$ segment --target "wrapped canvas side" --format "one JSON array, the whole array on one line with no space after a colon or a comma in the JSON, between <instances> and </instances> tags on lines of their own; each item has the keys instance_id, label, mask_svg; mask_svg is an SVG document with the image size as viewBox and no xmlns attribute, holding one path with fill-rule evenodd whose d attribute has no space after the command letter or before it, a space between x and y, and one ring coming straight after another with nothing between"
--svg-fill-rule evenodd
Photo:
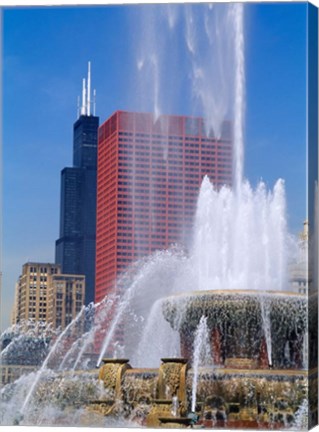
<instances>
[{"instance_id":1,"label":"wrapped canvas side","mask_svg":"<svg viewBox=\"0 0 319 432\"><path fill-rule=\"evenodd\" d=\"M308 3L307 17L308 31L307 46L307 117L308 171L308 209L309 231L308 254L308 273L309 281L308 304L308 328L309 332L308 345L309 350L308 361L309 382L308 383L308 401L309 407L308 428L310 429L318 424L318 216L319 218L318 209L318 9L314 6Z\"/></svg>"}]
</instances>

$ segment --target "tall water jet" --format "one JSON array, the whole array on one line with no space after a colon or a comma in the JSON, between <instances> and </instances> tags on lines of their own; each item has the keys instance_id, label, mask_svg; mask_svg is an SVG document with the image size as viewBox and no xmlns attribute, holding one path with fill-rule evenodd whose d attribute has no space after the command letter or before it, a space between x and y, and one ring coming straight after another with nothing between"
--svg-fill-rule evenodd
<instances>
[{"instance_id":1,"label":"tall water jet","mask_svg":"<svg viewBox=\"0 0 319 432\"><path fill-rule=\"evenodd\" d=\"M235 43L235 87L234 110L234 132L233 136L234 144L233 148L234 150L234 184L238 194L240 195L240 191L243 178L244 148L244 126L245 104L245 75L244 32L244 3L236 3L232 5L232 13L234 16L234 25L235 33L234 37Z\"/></svg>"},{"instance_id":2,"label":"tall water jet","mask_svg":"<svg viewBox=\"0 0 319 432\"><path fill-rule=\"evenodd\" d=\"M195 413L196 405L196 397L198 378L199 371L199 367L203 364L208 365L211 361L211 354L208 334L207 317L202 316L199 323L195 333L194 343L193 360L192 364L193 370L192 395L191 411Z\"/></svg>"},{"instance_id":3,"label":"tall water jet","mask_svg":"<svg viewBox=\"0 0 319 432\"><path fill-rule=\"evenodd\" d=\"M261 312L261 313L263 324L264 335L267 349L267 353L268 361L269 366L272 366L272 344L271 327L270 306L269 300L266 296L262 294L260 298Z\"/></svg>"}]
</instances>

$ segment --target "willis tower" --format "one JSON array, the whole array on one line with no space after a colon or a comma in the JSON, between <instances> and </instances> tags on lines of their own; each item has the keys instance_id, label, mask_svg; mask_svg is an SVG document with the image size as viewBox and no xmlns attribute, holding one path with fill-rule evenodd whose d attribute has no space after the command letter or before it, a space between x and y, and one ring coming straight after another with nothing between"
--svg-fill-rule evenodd
<instances>
[{"instance_id":1,"label":"willis tower","mask_svg":"<svg viewBox=\"0 0 319 432\"><path fill-rule=\"evenodd\" d=\"M73 128L73 166L64 168L61 172L60 223L59 238L56 242L55 257L56 264L60 264L63 274L82 274L86 276L85 305L94 300L95 271L96 237L96 202L97 180L97 149L99 117L95 116L95 90L92 103L91 98L91 74L89 61L87 82L83 78L82 99L82 104ZM91 112L91 105L93 105L93 116Z\"/></svg>"}]
</instances>

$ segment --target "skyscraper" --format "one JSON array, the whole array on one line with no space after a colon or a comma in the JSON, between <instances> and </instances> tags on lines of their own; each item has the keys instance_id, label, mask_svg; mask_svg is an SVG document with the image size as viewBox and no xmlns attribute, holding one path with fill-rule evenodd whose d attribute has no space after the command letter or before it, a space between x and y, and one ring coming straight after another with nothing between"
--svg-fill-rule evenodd
<instances>
[{"instance_id":1,"label":"skyscraper","mask_svg":"<svg viewBox=\"0 0 319 432\"><path fill-rule=\"evenodd\" d=\"M187 246L195 213L197 196L203 177L207 174L217 187L232 182L232 144L230 122L224 122L220 139L214 137L213 133L207 134L202 118L179 116L161 116L156 120L152 114L136 113L117 111L99 127L97 206L97 240L95 301L99 301L107 294L113 292L116 288L115 281L119 274L133 261L156 250L168 248L172 243L180 243Z\"/></svg>"},{"instance_id":2,"label":"skyscraper","mask_svg":"<svg viewBox=\"0 0 319 432\"><path fill-rule=\"evenodd\" d=\"M94 301L95 270L96 230L96 194L97 172L97 138L99 119L95 114L95 107L92 112L90 62L89 67L87 85L83 78L82 99L82 104L77 121L74 123L73 134L73 167L64 168L61 173L60 233L59 238L56 242L56 263L61 265L62 273L85 275L86 281L85 304Z\"/></svg>"}]
</instances>

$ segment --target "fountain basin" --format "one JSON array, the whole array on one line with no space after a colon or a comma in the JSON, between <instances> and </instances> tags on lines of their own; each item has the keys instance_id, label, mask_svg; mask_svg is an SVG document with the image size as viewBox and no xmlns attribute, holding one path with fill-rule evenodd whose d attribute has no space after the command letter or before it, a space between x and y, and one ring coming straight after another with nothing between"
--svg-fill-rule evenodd
<instances>
[{"instance_id":1,"label":"fountain basin","mask_svg":"<svg viewBox=\"0 0 319 432\"><path fill-rule=\"evenodd\" d=\"M307 296L293 293L272 291L262 292L250 290L216 290L212 291L202 291L172 296L163 301L163 315L173 328L179 331L182 357L191 359L193 351L194 334L202 316L206 316L210 340L215 365L241 369L253 369L260 368L267 369L269 366L282 369L302 369L306 362L304 357L303 346L307 329ZM271 348L271 363L268 353Z\"/></svg>"}]
</instances>

